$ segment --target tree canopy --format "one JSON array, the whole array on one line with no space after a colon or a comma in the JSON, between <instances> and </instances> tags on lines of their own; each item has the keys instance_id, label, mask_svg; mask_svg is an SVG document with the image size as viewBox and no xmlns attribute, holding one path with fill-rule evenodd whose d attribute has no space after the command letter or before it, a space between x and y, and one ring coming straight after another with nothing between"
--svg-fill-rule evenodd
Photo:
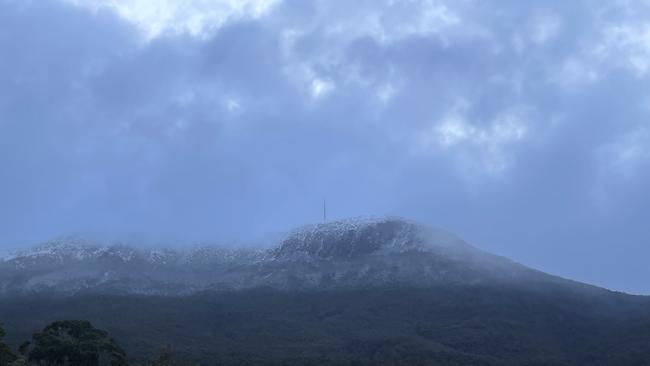
<instances>
[{"instance_id":1,"label":"tree canopy","mask_svg":"<svg viewBox=\"0 0 650 366\"><path fill-rule=\"evenodd\" d=\"M109 338L107 332L96 328L88 321L70 320L55 322L49 325L40 332L33 334L32 342L28 347L28 361L40 364L52 365L99 366L103 365L118 366L127 366L126 354L113 339Z\"/></svg>"},{"instance_id":2,"label":"tree canopy","mask_svg":"<svg viewBox=\"0 0 650 366\"><path fill-rule=\"evenodd\" d=\"M18 358L4 342L5 331L0 323L0 365L7 365L15 361Z\"/></svg>"}]
</instances>

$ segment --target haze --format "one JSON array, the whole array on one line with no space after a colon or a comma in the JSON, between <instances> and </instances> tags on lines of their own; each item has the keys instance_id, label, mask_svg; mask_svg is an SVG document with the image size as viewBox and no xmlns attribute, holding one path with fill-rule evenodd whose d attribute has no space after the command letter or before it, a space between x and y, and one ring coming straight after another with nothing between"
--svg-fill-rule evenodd
<instances>
[{"instance_id":1,"label":"haze","mask_svg":"<svg viewBox=\"0 0 650 366\"><path fill-rule=\"evenodd\" d=\"M321 219L322 200L326 198L331 218L371 215L396 215L447 228L475 245L544 271L622 291L650 294L650 255L648 215L650 204L650 3L642 1L543 1L407 1L197 0L175 1L132 0L57 1L0 0L0 246L5 249L30 245L62 234L77 233L183 243L201 240L235 243L253 240Z\"/></svg>"}]
</instances>

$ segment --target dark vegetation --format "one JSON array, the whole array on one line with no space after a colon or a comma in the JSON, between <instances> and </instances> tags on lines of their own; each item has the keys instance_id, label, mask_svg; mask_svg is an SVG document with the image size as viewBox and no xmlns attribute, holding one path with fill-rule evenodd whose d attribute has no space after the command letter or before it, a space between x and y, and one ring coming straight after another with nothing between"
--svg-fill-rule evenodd
<instances>
[{"instance_id":1,"label":"dark vegetation","mask_svg":"<svg viewBox=\"0 0 650 366\"><path fill-rule=\"evenodd\" d=\"M41 366L126 366L132 365L137 366L182 366L175 359L173 351L168 348L161 350L158 356L149 361L129 363L126 354L114 340L108 337L108 333L94 327L87 321L73 320L69 321L57 321L47 326L40 332L33 334L32 341L26 341L18 347L18 354L14 353L0 338L1 355L0 360L0 366L26 366L30 365ZM0 327L0 335L4 334L1 325Z\"/></svg>"},{"instance_id":2,"label":"dark vegetation","mask_svg":"<svg viewBox=\"0 0 650 366\"><path fill-rule=\"evenodd\" d=\"M128 366L126 355L113 339L109 339L106 332L93 327L88 321L78 321L57 321L47 326L43 331L35 333L32 337L32 341L25 341L18 349L18 354L13 353L7 345L0 343L3 350L3 356L0 360L0 365L18 366L23 365L64 365L87 366L109 365L114 366Z\"/></svg>"},{"instance_id":3,"label":"dark vegetation","mask_svg":"<svg viewBox=\"0 0 650 366\"><path fill-rule=\"evenodd\" d=\"M468 286L422 288L375 288L305 292L290 292L266 289L226 292L207 292L184 297L84 294L67 297L44 296L3 299L0 303L0 317L5 323L6 341L22 359L41 365L56 365L51 358L38 358L36 350L55 346L63 323L66 334L77 334L90 342L79 353L101 351L104 355L97 360L114 365L183 365L195 363L203 365L528 365L640 366L650 365L650 302L647 298L602 291L579 291L559 288L547 289L498 286ZM96 326L109 332L116 342L86 322L55 323L38 332L46 325L60 319L86 319ZM0 359L3 365L17 361L0 341ZM89 363L76 365L94 365L95 358L88 356ZM19 347L27 339L31 339L29 346ZM159 351L165 344L173 347Z\"/></svg>"}]
</instances>

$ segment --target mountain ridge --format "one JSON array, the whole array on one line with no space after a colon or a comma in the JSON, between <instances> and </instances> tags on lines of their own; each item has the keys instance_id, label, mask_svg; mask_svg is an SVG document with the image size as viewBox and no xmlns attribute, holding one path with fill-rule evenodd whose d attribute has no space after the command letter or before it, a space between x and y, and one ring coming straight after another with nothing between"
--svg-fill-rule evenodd
<instances>
[{"instance_id":1,"label":"mountain ridge","mask_svg":"<svg viewBox=\"0 0 650 366\"><path fill-rule=\"evenodd\" d=\"M291 231L273 246L266 248L233 248L214 246L197 246L184 249L160 248L137 248L121 242L107 245L74 237L53 240L0 261L0 295L23 294L46 292L69 294L90 290L109 292L169 295L184 295L205 290L226 290L267 287L289 290L310 290L372 286L427 286L443 284L472 285L487 283L517 283L546 284L570 282L521 265L509 259L482 251L470 245L457 236L446 231L399 218L386 217L382 218L356 218L303 226Z\"/></svg>"}]
</instances>

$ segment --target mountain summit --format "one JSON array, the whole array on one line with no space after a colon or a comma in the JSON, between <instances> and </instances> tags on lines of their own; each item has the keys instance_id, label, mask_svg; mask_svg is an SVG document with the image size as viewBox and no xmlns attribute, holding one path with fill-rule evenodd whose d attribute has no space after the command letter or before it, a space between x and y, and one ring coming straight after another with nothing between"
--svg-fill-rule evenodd
<instances>
[{"instance_id":1,"label":"mountain summit","mask_svg":"<svg viewBox=\"0 0 650 366\"><path fill-rule=\"evenodd\" d=\"M397 218L372 219L368 218L358 218L305 226L294 231L272 252L276 258L308 257L324 259L339 259L348 260L370 255L393 253L401 253L409 251L431 251L437 248L468 248L468 245L459 238L442 230L435 230L427 226Z\"/></svg>"}]
</instances>

